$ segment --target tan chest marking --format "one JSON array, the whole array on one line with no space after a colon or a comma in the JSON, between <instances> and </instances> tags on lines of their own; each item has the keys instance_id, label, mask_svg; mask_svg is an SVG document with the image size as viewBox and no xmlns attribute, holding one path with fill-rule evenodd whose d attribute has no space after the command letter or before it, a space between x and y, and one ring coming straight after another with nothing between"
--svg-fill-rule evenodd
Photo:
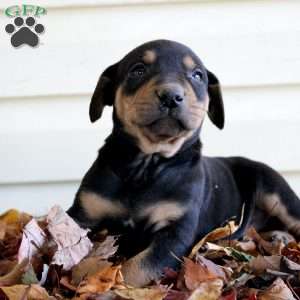
<instances>
[{"instance_id":1,"label":"tan chest marking","mask_svg":"<svg viewBox=\"0 0 300 300\"><path fill-rule=\"evenodd\" d=\"M263 210L267 211L269 215L276 217L292 232L298 235L300 235L300 220L290 215L286 207L281 201L280 196L277 194L266 194L268 195L264 195L262 202L260 206Z\"/></svg>"},{"instance_id":2,"label":"tan chest marking","mask_svg":"<svg viewBox=\"0 0 300 300\"><path fill-rule=\"evenodd\" d=\"M96 219L107 216L112 216L121 215L126 213L126 209L119 203L108 199L98 194L90 192L81 192L79 196L80 198L81 207L83 208L88 217L92 219Z\"/></svg>"},{"instance_id":3,"label":"tan chest marking","mask_svg":"<svg viewBox=\"0 0 300 300\"><path fill-rule=\"evenodd\" d=\"M146 207L143 211L140 216L148 218L148 221L147 226L153 226L153 231L157 231L168 225L173 221L175 221L182 217L186 211L186 208L176 202L168 201L164 201L159 203Z\"/></svg>"}]
</instances>

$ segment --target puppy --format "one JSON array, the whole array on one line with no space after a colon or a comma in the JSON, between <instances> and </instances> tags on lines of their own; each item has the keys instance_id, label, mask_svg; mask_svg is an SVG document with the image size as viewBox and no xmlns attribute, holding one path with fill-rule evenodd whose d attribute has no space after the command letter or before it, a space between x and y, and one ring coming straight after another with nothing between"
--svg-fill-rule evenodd
<instances>
[{"instance_id":1,"label":"puppy","mask_svg":"<svg viewBox=\"0 0 300 300\"><path fill-rule=\"evenodd\" d=\"M258 230L277 229L286 228L296 235L300 235L300 201L282 177L268 166L241 157L219 158L205 157L201 155L201 144L199 136L205 115L221 130L224 125L224 110L219 80L212 72L208 71L196 54L189 48L176 42L165 40L158 40L143 44L126 55L122 60L106 69L99 79L90 104L90 118L93 123L99 119L105 106L113 106L113 130L100 150L97 158L84 177L75 198L74 203L68 212L81 226L93 229L107 228L111 234L121 234L119 251L128 258L122 269L126 281L132 285L141 286L159 277L166 266L176 267L176 260L173 255L180 257L187 255L194 243L210 231L234 216L239 220L244 219L234 237L239 238L250 224Z\"/></svg>"}]
</instances>

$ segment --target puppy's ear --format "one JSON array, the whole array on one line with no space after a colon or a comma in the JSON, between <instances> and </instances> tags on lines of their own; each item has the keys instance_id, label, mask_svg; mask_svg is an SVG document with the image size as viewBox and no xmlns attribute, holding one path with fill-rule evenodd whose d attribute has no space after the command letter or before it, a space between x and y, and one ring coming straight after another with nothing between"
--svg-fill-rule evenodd
<instances>
[{"instance_id":1,"label":"puppy's ear","mask_svg":"<svg viewBox=\"0 0 300 300\"><path fill-rule=\"evenodd\" d=\"M105 104L110 106L113 104L115 95L116 78L118 63L116 63L105 70L100 77L97 84L91 99L89 110L89 114L91 122L97 121L101 117Z\"/></svg>"},{"instance_id":2,"label":"puppy's ear","mask_svg":"<svg viewBox=\"0 0 300 300\"><path fill-rule=\"evenodd\" d=\"M208 93L210 100L209 102L208 115L210 119L219 129L223 129L225 120L224 106L222 98L221 87L218 79L213 73L208 70L207 69L208 83Z\"/></svg>"}]
</instances>

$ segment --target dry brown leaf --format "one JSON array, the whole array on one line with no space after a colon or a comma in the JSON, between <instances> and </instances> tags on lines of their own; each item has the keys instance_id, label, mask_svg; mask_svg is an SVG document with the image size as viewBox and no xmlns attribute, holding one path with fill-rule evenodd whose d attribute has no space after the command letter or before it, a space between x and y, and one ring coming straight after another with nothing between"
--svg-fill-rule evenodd
<instances>
[{"instance_id":1,"label":"dry brown leaf","mask_svg":"<svg viewBox=\"0 0 300 300\"><path fill-rule=\"evenodd\" d=\"M5 238L6 230L7 225L6 224L4 221L0 220L0 241L4 239Z\"/></svg>"},{"instance_id":2,"label":"dry brown leaf","mask_svg":"<svg viewBox=\"0 0 300 300\"><path fill-rule=\"evenodd\" d=\"M249 228L247 232L247 236L254 240L258 245L260 247L268 254L273 255L280 255L283 247L284 246L283 243L277 240L276 240L273 242L269 242L263 239L256 231L252 226L251 228Z\"/></svg>"},{"instance_id":3,"label":"dry brown leaf","mask_svg":"<svg viewBox=\"0 0 300 300\"><path fill-rule=\"evenodd\" d=\"M17 260L12 260L4 259L0 261L0 276L2 276L7 274L12 271L12 270L17 264L18 263Z\"/></svg>"},{"instance_id":4,"label":"dry brown leaf","mask_svg":"<svg viewBox=\"0 0 300 300\"><path fill-rule=\"evenodd\" d=\"M0 241L5 239L7 235L8 236L12 236L13 237L21 233L22 228L30 221L32 217L31 216L27 214L21 213L17 210L13 209L11 209L0 215Z\"/></svg>"},{"instance_id":5,"label":"dry brown leaf","mask_svg":"<svg viewBox=\"0 0 300 300\"><path fill-rule=\"evenodd\" d=\"M46 290L42 287L37 284L31 284L30 287L27 298L29 300L48 300L49 298L49 296Z\"/></svg>"},{"instance_id":6,"label":"dry brown leaf","mask_svg":"<svg viewBox=\"0 0 300 300\"><path fill-rule=\"evenodd\" d=\"M295 262L296 263L300 264L300 251L298 245L299 244L294 243L290 243L283 249L281 254L291 260Z\"/></svg>"},{"instance_id":7,"label":"dry brown leaf","mask_svg":"<svg viewBox=\"0 0 300 300\"><path fill-rule=\"evenodd\" d=\"M11 209L0 215L0 221L1 221L8 225L16 225L22 228L24 226L25 226L32 218L33 217L25 213L22 213L15 209Z\"/></svg>"},{"instance_id":8,"label":"dry brown leaf","mask_svg":"<svg viewBox=\"0 0 300 300\"><path fill-rule=\"evenodd\" d=\"M0 215L0 220L5 223L8 224L18 223L20 219L21 214L18 210L14 209L11 209Z\"/></svg>"},{"instance_id":9,"label":"dry brown leaf","mask_svg":"<svg viewBox=\"0 0 300 300\"><path fill-rule=\"evenodd\" d=\"M78 294L93 293L100 293L105 292L109 290L114 286L117 284L121 284L123 282L123 278L120 269L121 271L121 265L117 265L119 266L108 266L102 269L94 275L90 276L84 281L82 283L77 290Z\"/></svg>"},{"instance_id":10,"label":"dry brown leaf","mask_svg":"<svg viewBox=\"0 0 300 300\"><path fill-rule=\"evenodd\" d=\"M25 285L12 285L14 286L5 287L1 287L1 289L5 295L6 295L9 300L16 300L25 299L29 289L29 286Z\"/></svg>"},{"instance_id":11,"label":"dry brown leaf","mask_svg":"<svg viewBox=\"0 0 300 300\"><path fill-rule=\"evenodd\" d=\"M256 249L256 243L255 245L254 241L250 240L251 241L244 241L236 242L238 243L234 246L238 249L245 252L249 252L253 253Z\"/></svg>"},{"instance_id":12,"label":"dry brown leaf","mask_svg":"<svg viewBox=\"0 0 300 300\"><path fill-rule=\"evenodd\" d=\"M107 236L103 242L95 244L95 246L93 250L90 255L91 256L96 256L100 259L107 259L114 255L118 249L118 246L116 245L115 244L117 240L117 237L115 236Z\"/></svg>"},{"instance_id":13,"label":"dry brown leaf","mask_svg":"<svg viewBox=\"0 0 300 300\"><path fill-rule=\"evenodd\" d=\"M72 272L72 283L77 286L85 277L94 275L94 274L98 272L98 274L101 270L112 266L112 263L105 261L102 260L97 257L89 257L85 259L84 259L77 265L73 267Z\"/></svg>"},{"instance_id":14,"label":"dry brown leaf","mask_svg":"<svg viewBox=\"0 0 300 300\"><path fill-rule=\"evenodd\" d=\"M249 262L249 266L253 273L257 274L261 274L262 273L268 269L278 271L280 271L281 258L282 257L278 255L268 256L262 256L260 255L255 258L254 258Z\"/></svg>"},{"instance_id":15,"label":"dry brown leaf","mask_svg":"<svg viewBox=\"0 0 300 300\"><path fill-rule=\"evenodd\" d=\"M50 298L46 290L40 286L35 284L31 285L15 285L8 287L1 287L1 289L5 294L8 298L10 300L18 300L22 299L31 300L47 300Z\"/></svg>"},{"instance_id":16,"label":"dry brown leaf","mask_svg":"<svg viewBox=\"0 0 300 300\"><path fill-rule=\"evenodd\" d=\"M0 277L0 286L6 286L15 285L21 282L21 278L29 262L28 259L24 259L21 263L16 265L9 273L5 275Z\"/></svg>"},{"instance_id":17,"label":"dry brown leaf","mask_svg":"<svg viewBox=\"0 0 300 300\"><path fill-rule=\"evenodd\" d=\"M223 281L219 279L214 279L216 280L213 280L201 283L199 287L195 290L193 292L189 298L187 299L190 300L218 300L222 293Z\"/></svg>"},{"instance_id":18,"label":"dry brown leaf","mask_svg":"<svg viewBox=\"0 0 300 300\"><path fill-rule=\"evenodd\" d=\"M277 241L281 242L285 245L286 245L292 242L296 242L294 237L289 233L284 231L274 230L275 231L271 231L260 233L260 234L262 238L268 241Z\"/></svg>"},{"instance_id":19,"label":"dry brown leaf","mask_svg":"<svg viewBox=\"0 0 300 300\"><path fill-rule=\"evenodd\" d=\"M264 291L263 291L258 294L258 300L296 300L293 295L291 291L281 278L277 278L269 288Z\"/></svg>"},{"instance_id":20,"label":"dry brown leaf","mask_svg":"<svg viewBox=\"0 0 300 300\"><path fill-rule=\"evenodd\" d=\"M217 279L221 279L227 282L227 278L225 273L221 267L208 260L203 257L198 258L199 263L196 263L191 260L187 258L184 258L184 278L186 287L191 291L197 289L201 283L207 281Z\"/></svg>"},{"instance_id":21,"label":"dry brown leaf","mask_svg":"<svg viewBox=\"0 0 300 300\"><path fill-rule=\"evenodd\" d=\"M76 286L72 285L72 283L70 283L69 278L67 276L63 276L60 280L60 284L70 290L76 292L77 288Z\"/></svg>"},{"instance_id":22,"label":"dry brown leaf","mask_svg":"<svg viewBox=\"0 0 300 300\"><path fill-rule=\"evenodd\" d=\"M87 236L88 230L80 228L76 222L72 218L68 216L62 208L58 206L54 206L50 211L47 217L48 227L47 227L51 235L58 246L58 250L56 252L53 257L52 264L63 265L63 270L70 270L73 266L77 264L91 251L92 247L92 243Z\"/></svg>"},{"instance_id":23,"label":"dry brown leaf","mask_svg":"<svg viewBox=\"0 0 300 300\"><path fill-rule=\"evenodd\" d=\"M118 290L114 290L115 293L119 296L126 299L139 300L162 300L167 295L168 291L167 289L163 287L155 286L156 287L144 288L129 288Z\"/></svg>"},{"instance_id":24,"label":"dry brown leaf","mask_svg":"<svg viewBox=\"0 0 300 300\"><path fill-rule=\"evenodd\" d=\"M193 258L203 245L207 242L211 241L215 241L219 239L225 238L225 237L229 236L237 230L238 226L236 225L235 225L234 221L231 221L223 227L218 228L209 233L198 242L193 248L189 256L187 257L192 258Z\"/></svg>"}]
</instances>

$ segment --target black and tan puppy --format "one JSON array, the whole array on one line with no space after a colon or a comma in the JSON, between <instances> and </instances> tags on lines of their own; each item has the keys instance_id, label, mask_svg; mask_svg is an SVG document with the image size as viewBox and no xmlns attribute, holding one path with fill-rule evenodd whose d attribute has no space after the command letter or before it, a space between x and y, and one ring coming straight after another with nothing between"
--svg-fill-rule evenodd
<instances>
[{"instance_id":1,"label":"black and tan puppy","mask_svg":"<svg viewBox=\"0 0 300 300\"><path fill-rule=\"evenodd\" d=\"M106 69L101 76L97 85L90 104L90 118L93 123L100 118L105 105L113 106L113 131L100 151L96 160L83 179L74 203L68 212L78 223L85 227L94 228L107 228L112 233L121 234L120 243L120 252L130 258L122 269L127 282L134 285L142 285L159 276L164 267L177 265L173 253L179 258L187 254L195 242L233 216L240 220L244 206L243 222L235 236L241 236L248 225L252 224L259 230L271 228L285 228L296 234L300 234L300 201L282 177L268 166L241 157L221 158L209 158L201 155L200 130L206 114L217 127L224 128L224 111L219 81L215 75L206 69L198 57L187 46L171 41L159 40L144 44L132 51L119 62Z\"/></svg>"}]
</instances>

